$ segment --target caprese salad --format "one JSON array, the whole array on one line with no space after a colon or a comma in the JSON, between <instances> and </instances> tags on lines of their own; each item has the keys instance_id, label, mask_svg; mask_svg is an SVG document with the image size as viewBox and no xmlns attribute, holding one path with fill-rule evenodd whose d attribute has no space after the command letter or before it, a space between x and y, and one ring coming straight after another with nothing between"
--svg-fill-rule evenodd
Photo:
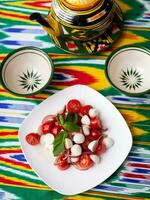
<instances>
[{"instance_id":1,"label":"caprese salad","mask_svg":"<svg viewBox=\"0 0 150 200\"><path fill-rule=\"evenodd\" d=\"M81 170L87 170L95 164L100 163L101 159L101 155L107 151L114 143L113 139L105 134L106 128L105 130L103 126L100 117L100 113L91 105L84 105L77 99L71 99L64 107L62 111L54 115L49 115L44 118L39 126L38 131L34 133L30 133L26 135L26 141L31 145L35 145L40 144L49 150L49 152L54 154L55 158L54 164L61 170L66 170L72 165Z\"/></svg>"}]
</instances>

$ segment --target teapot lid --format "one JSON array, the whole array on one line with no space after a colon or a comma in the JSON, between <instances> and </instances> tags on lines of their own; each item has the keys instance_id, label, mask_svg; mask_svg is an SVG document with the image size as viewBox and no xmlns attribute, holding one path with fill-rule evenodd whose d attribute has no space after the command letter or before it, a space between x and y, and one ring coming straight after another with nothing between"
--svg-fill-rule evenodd
<instances>
[{"instance_id":1,"label":"teapot lid","mask_svg":"<svg viewBox=\"0 0 150 200\"><path fill-rule=\"evenodd\" d=\"M75 10L87 10L93 7L97 4L98 4L99 0L62 0L62 3L67 7L70 9Z\"/></svg>"}]
</instances>

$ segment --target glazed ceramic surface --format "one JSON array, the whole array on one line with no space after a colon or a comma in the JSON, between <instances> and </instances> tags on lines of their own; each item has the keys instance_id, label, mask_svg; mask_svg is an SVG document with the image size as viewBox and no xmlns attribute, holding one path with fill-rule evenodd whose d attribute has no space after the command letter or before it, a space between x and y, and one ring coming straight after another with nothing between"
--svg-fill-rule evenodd
<instances>
[{"instance_id":1,"label":"glazed ceramic surface","mask_svg":"<svg viewBox=\"0 0 150 200\"><path fill-rule=\"evenodd\" d=\"M76 86L69 87L51 96L35 108L32 112L26 119L21 126L19 132L19 137L21 146L24 154L29 163L35 171L47 185L62 194L68 195L72 195L80 193L90 189L101 183L114 173L122 163L124 161L130 150L132 145L132 136L128 127L124 119L119 112L111 102L107 100L104 96L92 89L86 86L82 85L74 85ZM33 146L30 145L26 142L25 137L29 132L34 132L37 128L45 116L51 114L55 114L63 108L70 99L78 99L88 105L92 105L99 111L104 127L108 128L107 134L114 140L114 145L106 153L101 156L101 162L88 170L79 170L72 166L68 170L62 171L57 168L54 164L54 159L52 155L45 149L41 145Z\"/></svg>"},{"instance_id":2,"label":"glazed ceramic surface","mask_svg":"<svg viewBox=\"0 0 150 200\"><path fill-rule=\"evenodd\" d=\"M111 45L119 36L122 28L123 22L123 18L122 13L117 3L111 0L92 0L90 4L88 0L83 1L75 0L53 0L52 2L51 11L46 18L38 13L33 13L29 19L38 21L52 38L55 44L62 49L72 53L79 54L87 54L96 53L103 50Z\"/></svg>"},{"instance_id":3,"label":"glazed ceramic surface","mask_svg":"<svg viewBox=\"0 0 150 200\"><path fill-rule=\"evenodd\" d=\"M29 48L25 47L27 48L22 48L16 51L11 53L11 55L8 55L4 61L3 60L2 66L1 77L4 87L10 91L16 94L23 95L28 95L33 94L39 91L45 87L49 82L52 76L53 72L53 67L52 63L50 59L45 53L40 50L36 48Z\"/></svg>"},{"instance_id":4,"label":"glazed ceramic surface","mask_svg":"<svg viewBox=\"0 0 150 200\"><path fill-rule=\"evenodd\" d=\"M114 16L114 20L113 21L105 31L105 32L97 37L90 40L83 41L79 40L74 40L74 39L67 36L63 36L53 37L52 35L52 38L55 44L59 47L66 51L74 54L85 55L92 54L103 51L105 49L111 46L117 39L120 35L122 30L123 24L122 13L120 9L117 4L115 4L116 10L116 12Z\"/></svg>"},{"instance_id":5,"label":"glazed ceramic surface","mask_svg":"<svg viewBox=\"0 0 150 200\"><path fill-rule=\"evenodd\" d=\"M150 78L149 80L150 69L149 64L150 66L150 51L148 50L137 47L126 47L119 50L112 55L110 57L106 64L107 66L106 72L109 79L114 86L120 90L128 94L138 95L149 91L150 89Z\"/></svg>"}]
</instances>

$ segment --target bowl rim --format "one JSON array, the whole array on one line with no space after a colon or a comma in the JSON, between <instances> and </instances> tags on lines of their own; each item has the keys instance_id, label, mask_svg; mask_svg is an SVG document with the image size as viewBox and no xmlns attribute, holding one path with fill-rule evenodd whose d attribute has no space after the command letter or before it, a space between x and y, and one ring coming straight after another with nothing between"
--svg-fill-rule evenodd
<instances>
[{"instance_id":1,"label":"bowl rim","mask_svg":"<svg viewBox=\"0 0 150 200\"><path fill-rule=\"evenodd\" d=\"M46 88L52 79L54 72L54 65L50 56L48 56L48 54L44 51L37 47L31 46L27 46L23 47L16 49L9 53L8 54L3 60L1 64L0 71L0 81L2 85L6 90L12 94L19 96L30 96L34 94L36 94L40 92L45 88ZM44 86L35 92L30 93L26 94L22 94L20 93L14 92L8 88L5 84L3 80L4 80L3 75L2 77L2 72L6 62L12 55L20 51L25 50L27 49L28 50L35 50L41 53L45 56L46 56L50 63L49 68L51 65L51 74L48 80Z\"/></svg>"},{"instance_id":2,"label":"bowl rim","mask_svg":"<svg viewBox=\"0 0 150 200\"><path fill-rule=\"evenodd\" d=\"M124 49L124 50L127 49L135 49L147 51L144 53L148 52L147 53L150 57L150 50L148 48L140 46L141 45L125 45L123 46L122 46L118 48L109 55L106 60L105 65L106 66L105 69L105 74L108 80L112 86L121 92L129 96L134 96L132 97L140 96L146 94L150 92L150 89L146 90L142 91L144 92L134 93L130 93L123 90L119 88L111 81L108 71L109 61L110 63L111 58L120 51Z\"/></svg>"}]
</instances>

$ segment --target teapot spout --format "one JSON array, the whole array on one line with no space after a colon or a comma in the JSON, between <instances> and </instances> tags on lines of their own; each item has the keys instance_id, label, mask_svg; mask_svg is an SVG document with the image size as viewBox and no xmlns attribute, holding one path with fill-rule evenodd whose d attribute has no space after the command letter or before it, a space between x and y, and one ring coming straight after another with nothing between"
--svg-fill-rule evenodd
<instances>
[{"instance_id":1,"label":"teapot spout","mask_svg":"<svg viewBox=\"0 0 150 200\"><path fill-rule=\"evenodd\" d=\"M32 13L29 18L31 19L29 20L34 20L41 24L43 26L48 27L46 28L51 28L49 24L46 20L44 16L43 17L40 13L34 12L36 13Z\"/></svg>"},{"instance_id":2,"label":"teapot spout","mask_svg":"<svg viewBox=\"0 0 150 200\"><path fill-rule=\"evenodd\" d=\"M40 14L41 13L34 12L36 13L32 13L29 18L31 19L29 20L33 20L37 21L40 25L41 24L43 28L49 35L54 36L58 35L61 33L57 31L58 29L58 28L56 29L54 25L57 25L58 27L58 24L50 15L46 17Z\"/></svg>"}]
</instances>

